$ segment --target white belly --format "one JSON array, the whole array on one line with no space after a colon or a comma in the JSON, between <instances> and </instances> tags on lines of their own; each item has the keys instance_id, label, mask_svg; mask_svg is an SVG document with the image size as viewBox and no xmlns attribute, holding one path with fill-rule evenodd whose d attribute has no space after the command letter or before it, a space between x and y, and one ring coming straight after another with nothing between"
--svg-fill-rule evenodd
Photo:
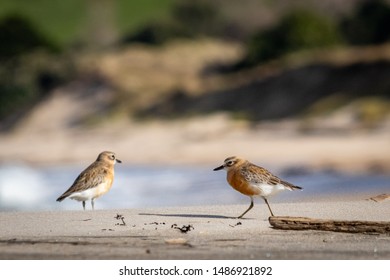
<instances>
[{"instance_id":1,"label":"white belly","mask_svg":"<svg viewBox=\"0 0 390 280\"><path fill-rule=\"evenodd\" d=\"M98 196L106 192L106 183L103 183L93 188L88 189L83 191L73 193L70 195L69 196L70 199L73 199L79 201L84 201L96 198Z\"/></svg>"},{"instance_id":2,"label":"white belly","mask_svg":"<svg viewBox=\"0 0 390 280\"><path fill-rule=\"evenodd\" d=\"M286 187L281 184L274 185L262 184L257 184L252 186L255 187L259 189L260 191L259 196L265 197L269 197L274 195L284 190L286 190Z\"/></svg>"}]
</instances>

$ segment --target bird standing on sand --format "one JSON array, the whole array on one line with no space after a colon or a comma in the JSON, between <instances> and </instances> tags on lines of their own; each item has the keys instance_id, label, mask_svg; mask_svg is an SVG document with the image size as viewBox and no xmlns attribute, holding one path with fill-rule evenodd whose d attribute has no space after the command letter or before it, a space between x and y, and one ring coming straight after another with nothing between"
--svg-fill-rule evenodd
<instances>
[{"instance_id":1,"label":"bird standing on sand","mask_svg":"<svg viewBox=\"0 0 390 280\"><path fill-rule=\"evenodd\" d=\"M121 163L121 161L115 157L115 153L106 151L100 153L97 159L78 176L70 188L56 200L60 202L66 198L74 199L78 201L82 201L83 209L85 210L85 200L91 200L92 209L94 210L94 200L104 194L108 192L112 186L113 181L114 177L114 165L116 162Z\"/></svg>"},{"instance_id":2,"label":"bird standing on sand","mask_svg":"<svg viewBox=\"0 0 390 280\"><path fill-rule=\"evenodd\" d=\"M223 169L227 170L227 181L233 188L241 193L250 197L251 201L249 208L237 218L241 218L254 206L253 197L258 196L262 197L267 205L272 216L274 216L269 204L267 198L283 190L299 190L303 188L282 180L264 168L255 165L244 159L233 156L225 159L224 164L214 169L214 171Z\"/></svg>"}]
</instances>

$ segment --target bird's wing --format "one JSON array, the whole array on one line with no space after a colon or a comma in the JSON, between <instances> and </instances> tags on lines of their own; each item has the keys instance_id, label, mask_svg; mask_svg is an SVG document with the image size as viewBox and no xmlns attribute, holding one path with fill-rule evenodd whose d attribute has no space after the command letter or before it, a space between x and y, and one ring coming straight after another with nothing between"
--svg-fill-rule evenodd
<instances>
[{"instance_id":1,"label":"bird's wing","mask_svg":"<svg viewBox=\"0 0 390 280\"><path fill-rule=\"evenodd\" d=\"M298 190L302 189L302 188L286 181L281 180L281 179L264 168L252 164L245 167L243 168L241 172L245 179L249 182L253 184L261 184L263 183L272 185L276 185L280 184L290 190Z\"/></svg>"},{"instance_id":2,"label":"bird's wing","mask_svg":"<svg viewBox=\"0 0 390 280\"><path fill-rule=\"evenodd\" d=\"M80 192L88 189L93 188L106 181L108 170L106 169L96 168L96 167L95 163L93 163L78 176L75 180L71 187L58 198L57 201L61 201L67 197L71 194L76 192Z\"/></svg>"},{"instance_id":3,"label":"bird's wing","mask_svg":"<svg viewBox=\"0 0 390 280\"><path fill-rule=\"evenodd\" d=\"M251 164L241 169L241 173L247 182L254 184L263 184L263 183L267 184L276 185L281 183L283 181L276 176L271 173L267 170L261 167Z\"/></svg>"}]
</instances>

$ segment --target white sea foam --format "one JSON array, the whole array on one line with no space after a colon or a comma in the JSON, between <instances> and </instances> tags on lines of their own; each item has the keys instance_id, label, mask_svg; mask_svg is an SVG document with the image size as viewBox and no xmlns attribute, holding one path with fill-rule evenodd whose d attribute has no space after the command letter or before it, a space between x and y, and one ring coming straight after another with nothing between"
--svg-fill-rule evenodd
<instances>
[{"instance_id":1,"label":"white sea foam","mask_svg":"<svg viewBox=\"0 0 390 280\"><path fill-rule=\"evenodd\" d=\"M136 166L116 165L114 185L108 193L96 200L95 209L111 209L157 207L192 205L200 205L249 203L248 198L235 191L227 184L225 172L213 172L211 167L177 167ZM64 209L81 210L82 206L80 202L67 199L60 203L56 202L57 197L69 188L79 173L84 169L80 166L59 166L40 168L35 168L21 164L0 166L0 210L55 210ZM272 198L272 203L283 202L295 202L316 199L330 195L345 194L368 193L374 195L390 191L390 176L380 175L353 175L324 172L309 173L283 176L284 179L304 188L302 192L283 192ZM90 203L87 203L87 209L91 209Z\"/></svg>"},{"instance_id":2,"label":"white sea foam","mask_svg":"<svg viewBox=\"0 0 390 280\"><path fill-rule=\"evenodd\" d=\"M43 183L44 180L40 173L35 171L36 170L25 165L11 165L0 168L0 208L5 209L29 209L33 204L35 208L40 208L40 205L44 205L47 197Z\"/></svg>"}]
</instances>

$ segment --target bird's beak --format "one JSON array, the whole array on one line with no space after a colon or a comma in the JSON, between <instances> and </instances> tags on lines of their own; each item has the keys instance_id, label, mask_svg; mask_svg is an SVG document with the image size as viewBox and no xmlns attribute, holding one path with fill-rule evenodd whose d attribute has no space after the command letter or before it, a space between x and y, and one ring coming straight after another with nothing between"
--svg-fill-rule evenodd
<instances>
[{"instance_id":1,"label":"bird's beak","mask_svg":"<svg viewBox=\"0 0 390 280\"><path fill-rule=\"evenodd\" d=\"M213 171L216 171L224 169L224 165L221 165L221 166L214 168Z\"/></svg>"},{"instance_id":2,"label":"bird's beak","mask_svg":"<svg viewBox=\"0 0 390 280\"><path fill-rule=\"evenodd\" d=\"M122 161L118 159L116 159L117 164L118 163L122 163Z\"/></svg>"}]
</instances>

